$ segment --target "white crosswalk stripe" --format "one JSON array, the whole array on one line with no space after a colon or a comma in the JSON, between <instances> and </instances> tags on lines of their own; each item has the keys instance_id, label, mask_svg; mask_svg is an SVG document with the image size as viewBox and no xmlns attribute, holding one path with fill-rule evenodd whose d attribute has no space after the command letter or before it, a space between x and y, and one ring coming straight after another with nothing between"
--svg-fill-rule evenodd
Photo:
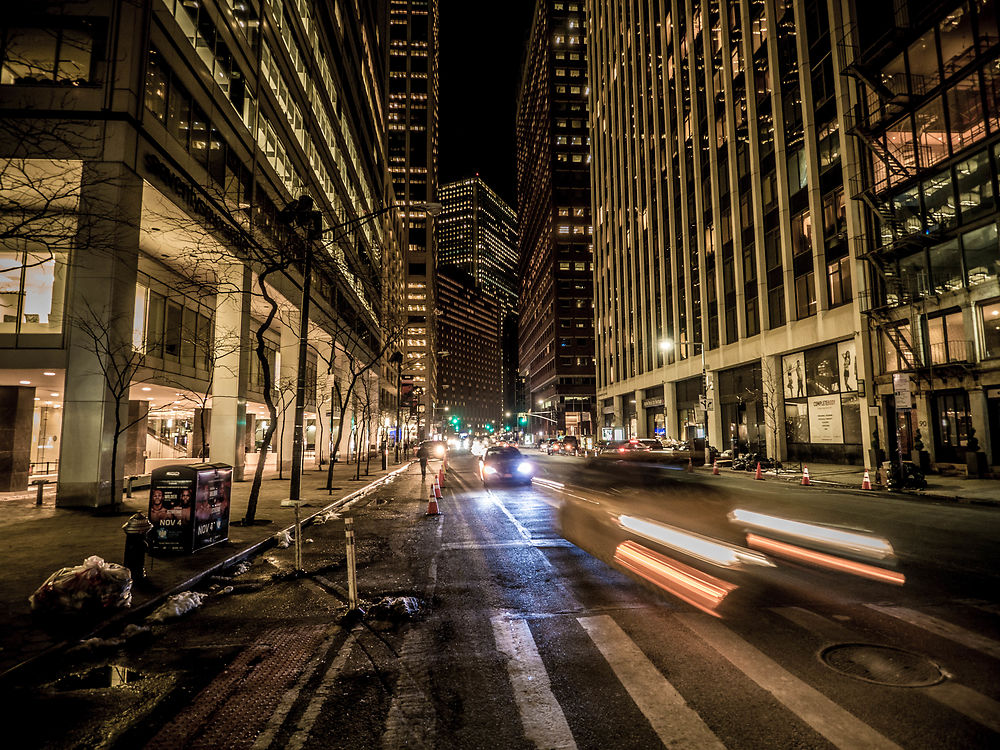
<instances>
[{"instance_id":1,"label":"white crosswalk stripe","mask_svg":"<svg viewBox=\"0 0 1000 750\"><path fill-rule=\"evenodd\" d=\"M590 636L624 687L666 747L675 748L690 748L699 750L724 749L723 745L694 710L690 708L677 690L671 685L609 615L578 618L578 621Z\"/></svg>"},{"instance_id":2,"label":"white crosswalk stripe","mask_svg":"<svg viewBox=\"0 0 1000 750\"><path fill-rule=\"evenodd\" d=\"M949 680L938 685L916 689L931 698L995 732L1000 732L1000 703L969 688ZM796 607L774 608L775 612L802 628L828 641L850 641L858 639L858 634L842 624L830 620L817 613Z\"/></svg>"},{"instance_id":3,"label":"white crosswalk stripe","mask_svg":"<svg viewBox=\"0 0 1000 750\"><path fill-rule=\"evenodd\" d=\"M526 738L540 748L549 748L553 750L576 748L576 744L561 708L552 692L548 676L526 621L496 615L491 621L498 650L507 657L507 669L524 728Z\"/></svg>"},{"instance_id":4,"label":"white crosswalk stripe","mask_svg":"<svg viewBox=\"0 0 1000 750\"><path fill-rule=\"evenodd\" d=\"M1000 642L991 639L935 617L915 610L899 606L881 605L869 603L865 605L876 611L920 628L953 641L968 648L976 650L994 658L1000 658Z\"/></svg>"},{"instance_id":5,"label":"white crosswalk stripe","mask_svg":"<svg viewBox=\"0 0 1000 750\"><path fill-rule=\"evenodd\" d=\"M897 745L782 667L714 619L705 615L687 614L674 614L675 618L761 687L766 690L807 724L837 747L854 749L863 747L869 750L898 749Z\"/></svg>"}]
</instances>

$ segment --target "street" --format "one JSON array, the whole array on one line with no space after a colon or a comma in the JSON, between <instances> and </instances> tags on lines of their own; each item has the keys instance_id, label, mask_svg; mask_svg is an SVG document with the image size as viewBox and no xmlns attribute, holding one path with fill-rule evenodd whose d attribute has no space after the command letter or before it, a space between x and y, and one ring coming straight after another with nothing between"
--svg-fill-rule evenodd
<instances>
[{"instance_id":1,"label":"street","mask_svg":"<svg viewBox=\"0 0 1000 750\"><path fill-rule=\"evenodd\" d=\"M270 550L244 573L204 584L205 603L188 614L132 636L73 649L54 670L35 671L4 701L23 739L11 747L470 748L969 748L997 746L1000 731L998 529L996 509L946 505L771 482L544 455L523 449L537 471L532 487L483 487L472 456L455 457L449 467L438 516L425 516L431 485L414 466L351 509L357 536L358 588L368 618L346 618L345 524L339 518L304 530L303 576L293 574L293 548ZM612 536L598 514L611 505L618 520L628 511L649 524L738 548L750 560L750 534L728 518L734 509L836 528L891 542L894 564L816 568L806 557L776 565L773 554L731 574L642 549L676 574L722 591L716 608L688 587L669 592L646 576L623 573L626 545ZM413 618L374 614L385 597L414 597L419 607ZM813 559L830 562L829 549Z\"/></svg>"}]
</instances>

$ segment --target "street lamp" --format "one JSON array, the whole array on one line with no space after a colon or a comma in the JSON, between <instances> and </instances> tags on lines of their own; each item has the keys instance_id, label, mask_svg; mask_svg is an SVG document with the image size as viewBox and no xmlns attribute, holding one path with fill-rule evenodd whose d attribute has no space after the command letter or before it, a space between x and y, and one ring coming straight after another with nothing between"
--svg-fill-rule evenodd
<instances>
[{"instance_id":1,"label":"street lamp","mask_svg":"<svg viewBox=\"0 0 1000 750\"><path fill-rule=\"evenodd\" d=\"M292 458L292 468L289 495L291 501L299 501L301 492L301 476L304 457L304 420L308 339L309 310L311 298L311 288L313 244L322 238L323 234L334 233L334 241L340 239L335 233L353 231L374 219L402 206L398 204L390 204L376 210L345 221L323 230L322 225L322 213L314 208L313 198L308 195L301 195L278 213L278 221L291 227L298 226L306 229L306 243L302 266L302 290L299 314L299 346L297 367L295 413ZM433 217L439 215L444 207L439 203L424 202L409 204L411 210L421 211Z\"/></svg>"},{"instance_id":2,"label":"street lamp","mask_svg":"<svg viewBox=\"0 0 1000 750\"><path fill-rule=\"evenodd\" d=\"M704 465L711 465L710 457L708 448L709 444L708 439L709 435L708 414L708 396L707 369L704 342L680 342L675 344L671 339L663 339L659 345L661 350L665 352L670 351L675 345L679 348L697 347L696 351L700 352L701 357L702 379L702 397L703 401L702 406L704 410L704 439L705 443L704 454Z\"/></svg>"}]
</instances>

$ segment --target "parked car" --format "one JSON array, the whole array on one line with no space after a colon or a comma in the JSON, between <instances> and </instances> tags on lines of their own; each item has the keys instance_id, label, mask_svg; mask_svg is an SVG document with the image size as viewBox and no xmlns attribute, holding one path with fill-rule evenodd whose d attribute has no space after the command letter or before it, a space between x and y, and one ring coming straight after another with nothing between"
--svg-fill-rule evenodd
<instances>
[{"instance_id":1,"label":"parked car","mask_svg":"<svg viewBox=\"0 0 1000 750\"><path fill-rule=\"evenodd\" d=\"M652 450L651 447L638 439L633 438L627 441L620 443L615 449L616 452L623 454L627 453L646 452Z\"/></svg>"},{"instance_id":2,"label":"parked car","mask_svg":"<svg viewBox=\"0 0 1000 750\"><path fill-rule=\"evenodd\" d=\"M557 444L558 447L557 452L562 455L579 455L581 450L578 438L574 435L567 435L560 439Z\"/></svg>"},{"instance_id":3,"label":"parked car","mask_svg":"<svg viewBox=\"0 0 1000 750\"><path fill-rule=\"evenodd\" d=\"M659 451L665 450L663 445L658 439L652 438L640 438L639 441L642 444L648 446L650 450Z\"/></svg>"},{"instance_id":4,"label":"parked car","mask_svg":"<svg viewBox=\"0 0 1000 750\"><path fill-rule=\"evenodd\" d=\"M548 455L552 455L556 451L556 447L558 443L558 438L550 438L546 440L545 439L542 450Z\"/></svg>"},{"instance_id":5,"label":"parked car","mask_svg":"<svg viewBox=\"0 0 1000 750\"><path fill-rule=\"evenodd\" d=\"M530 484L535 467L514 447L502 447L494 446L488 448L480 460L480 476L484 485L499 482L505 482Z\"/></svg>"}]
</instances>

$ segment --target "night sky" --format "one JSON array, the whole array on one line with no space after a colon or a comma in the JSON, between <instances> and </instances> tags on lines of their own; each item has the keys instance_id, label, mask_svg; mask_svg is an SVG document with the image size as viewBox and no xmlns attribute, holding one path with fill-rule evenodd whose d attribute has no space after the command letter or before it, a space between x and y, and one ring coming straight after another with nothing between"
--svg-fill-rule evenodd
<instances>
[{"instance_id":1,"label":"night sky","mask_svg":"<svg viewBox=\"0 0 1000 750\"><path fill-rule=\"evenodd\" d=\"M440 105L439 182L443 184L478 173L503 198L516 210L514 154L516 103L522 61L531 23L534 0L508 0L502 3L489 3L466 0L440 0L440 39L439 62Z\"/></svg>"}]
</instances>

